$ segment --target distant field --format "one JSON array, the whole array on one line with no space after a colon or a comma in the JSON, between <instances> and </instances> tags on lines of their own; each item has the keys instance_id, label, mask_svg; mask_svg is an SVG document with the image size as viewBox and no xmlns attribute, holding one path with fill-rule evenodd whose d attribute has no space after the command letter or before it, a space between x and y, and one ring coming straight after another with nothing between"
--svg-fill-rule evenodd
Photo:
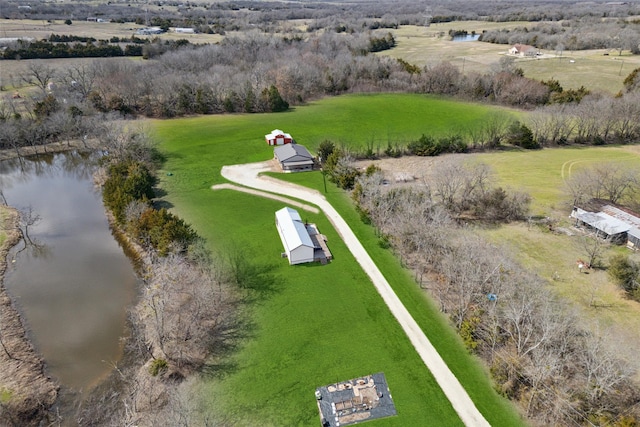
<instances>
[{"instance_id":1,"label":"distant field","mask_svg":"<svg viewBox=\"0 0 640 427\"><path fill-rule=\"evenodd\" d=\"M498 23L475 21L463 21L454 23L434 24L429 27L407 26L391 31L395 36L398 44L396 48L379 54L403 59L419 66L432 65L444 61L450 62L466 73L473 71L483 73L488 72L492 64L497 63L507 52L510 46L478 42L454 42L448 39L448 31L452 29L481 32L486 29L512 28L529 24L525 22ZM616 93L623 88L622 81L635 68L640 67L640 56L623 53L622 57L617 57L617 51L592 50L588 51L563 52L562 58L557 58L554 51L542 51L546 56L541 59L517 58L517 65L523 69L527 77L542 80L557 79L564 88L578 88L582 86L594 90Z\"/></svg>"},{"instance_id":2,"label":"distant field","mask_svg":"<svg viewBox=\"0 0 640 427\"><path fill-rule=\"evenodd\" d=\"M346 144L364 144L380 132L385 138L390 125L397 133L404 124L404 136L418 135L430 127L429 111L444 110L455 105L435 99L410 95L369 95L329 98L282 114L225 115L153 122L153 129L168 160L159 186L168 193L164 200L206 238L214 251L224 254L243 247L245 257L262 268L264 291L249 308L253 325L246 330L248 338L236 354L211 370L212 380L204 379L199 388L202 404L217 409L217 413L241 426L317 425L319 421L313 394L315 387L381 370L387 377L399 416L376 421L379 426L433 425L460 426L459 420L369 281L324 216L302 212L304 219L316 223L328 237L334 261L327 266L309 265L290 267L279 255L282 249L273 221L274 212L282 203L228 190L212 191L210 185L224 181L220 175L221 165L265 160L272 157L272 149L263 141L263 135L278 126L312 149L328 134ZM371 228L361 222L347 195L329 183L329 198L350 224L405 304L446 360L492 425L515 426L523 424L511 406L494 392L483 368L469 355L436 307L428 300L391 252L377 246L378 238ZM316 172L296 175L316 188L322 188L322 174ZM458 117L450 115L451 126L459 126ZM467 113L474 110L473 105L461 104ZM415 111L407 116L405 104ZM393 113L389 105L395 106L401 113ZM475 106L482 112L487 112L484 106ZM440 122L439 129L449 127Z\"/></svg>"},{"instance_id":3,"label":"distant field","mask_svg":"<svg viewBox=\"0 0 640 427\"><path fill-rule=\"evenodd\" d=\"M216 43L224 37L216 34L190 34L176 33L172 31L158 35L145 36L137 35L136 31L145 26L132 23L104 23L90 22L83 20L73 20L71 25L64 24L64 20L43 21L37 20L16 20L0 19L0 38L30 37L38 40L49 37L51 34L80 36L85 37L93 37L97 39L109 39L113 37L129 37L133 36L152 39L158 37L162 39L186 39L193 43Z\"/></svg>"},{"instance_id":4,"label":"distant field","mask_svg":"<svg viewBox=\"0 0 640 427\"><path fill-rule=\"evenodd\" d=\"M466 72L474 71L483 73L488 71L491 64L498 62L501 56L508 52L509 46L477 42L452 42L447 34L451 30L464 30L479 33L483 30L515 27L525 25L525 22L492 23L480 21L462 21L451 23L433 24L428 27L416 26L402 26L396 30L381 29L377 30L378 34L393 33L398 45L393 49L379 53L379 55L386 55L396 58L401 58L410 63L422 66L429 66L445 61L450 62Z\"/></svg>"}]
</instances>

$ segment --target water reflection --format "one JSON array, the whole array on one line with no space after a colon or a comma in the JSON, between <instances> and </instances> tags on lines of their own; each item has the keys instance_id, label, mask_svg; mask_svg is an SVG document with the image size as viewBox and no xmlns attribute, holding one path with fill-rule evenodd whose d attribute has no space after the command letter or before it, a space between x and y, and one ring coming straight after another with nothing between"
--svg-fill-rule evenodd
<instances>
[{"instance_id":1,"label":"water reflection","mask_svg":"<svg viewBox=\"0 0 640 427\"><path fill-rule=\"evenodd\" d=\"M464 35L457 35L453 37L452 36L452 41L457 42L475 41L479 40L480 36L480 34L468 34Z\"/></svg>"},{"instance_id":2,"label":"water reflection","mask_svg":"<svg viewBox=\"0 0 640 427\"><path fill-rule=\"evenodd\" d=\"M110 371L111 364L121 356L120 339L123 333L126 311L134 298L135 276L131 264L111 234L105 217L100 194L94 187L92 179L96 156L77 153L43 155L36 159L0 161L0 189L10 205L20 208L31 207L42 219L30 228L31 236L47 248L46 256L36 252L26 251L20 253L5 279L5 285L23 313L34 344L43 355L49 367L50 373L65 385L77 389L86 389Z\"/></svg>"}]
</instances>

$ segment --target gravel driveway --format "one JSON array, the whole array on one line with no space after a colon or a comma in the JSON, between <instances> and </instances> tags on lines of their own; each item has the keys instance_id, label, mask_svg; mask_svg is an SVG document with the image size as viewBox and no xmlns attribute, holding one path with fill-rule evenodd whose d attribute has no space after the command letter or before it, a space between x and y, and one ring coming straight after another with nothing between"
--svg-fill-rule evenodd
<instances>
[{"instance_id":1,"label":"gravel driveway","mask_svg":"<svg viewBox=\"0 0 640 427\"><path fill-rule=\"evenodd\" d=\"M264 176L258 176L262 172L270 170L270 161L250 164L227 166L223 167L221 173L223 177L235 183L256 189L292 197L315 204L321 209L333 224L347 246L363 269L370 278L392 313L396 318L425 364L429 368L439 385L466 426L491 426L476 407L464 389L432 345L422 330L409 313L348 225L327 200L317 191Z\"/></svg>"}]
</instances>

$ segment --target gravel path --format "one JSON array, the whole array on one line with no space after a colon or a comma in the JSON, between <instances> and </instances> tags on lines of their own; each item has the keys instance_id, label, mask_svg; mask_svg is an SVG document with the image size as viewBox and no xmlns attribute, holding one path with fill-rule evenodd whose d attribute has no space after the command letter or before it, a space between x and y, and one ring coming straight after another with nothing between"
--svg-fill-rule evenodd
<instances>
[{"instance_id":1,"label":"gravel path","mask_svg":"<svg viewBox=\"0 0 640 427\"><path fill-rule=\"evenodd\" d=\"M236 185L232 184L225 183L223 184L218 184L211 187L214 190L219 190L228 189L238 191L263 197L283 202L292 206L295 206L313 213L317 214L319 213L319 209L313 206L299 202L295 200L277 195L275 194Z\"/></svg>"},{"instance_id":2,"label":"gravel path","mask_svg":"<svg viewBox=\"0 0 640 427\"><path fill-rule=\"evenodd\" d=\"M317 205L327 216L343 239L347 246L373 283L392 313L396 318L425 364L429 368L439 385L466 426L491 426L478 410L464 389L437 352L424 333L401 302L389 284L348 225L322 194L314 190L268 177L258 175L264 171L268 171L270 167L270 162L262 162L242 165L224 166L221 172L223 177L238 184L264 191L276 193L306 201Z\"/></svg>"}]
</instances>

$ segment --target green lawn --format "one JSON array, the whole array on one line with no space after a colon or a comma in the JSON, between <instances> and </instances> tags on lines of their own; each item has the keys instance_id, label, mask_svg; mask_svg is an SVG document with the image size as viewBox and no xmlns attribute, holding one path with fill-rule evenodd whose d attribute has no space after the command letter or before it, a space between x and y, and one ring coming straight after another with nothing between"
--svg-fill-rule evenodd
<instances>
[{"instance_id":1,"label":"green lawn","mask_svg":"<svg viewBox=\"0 0 640 427\"><path fill-rule=\"evenodd\" d=\"M385 372L398 412L398 417L378 421L376 425L461 425L458 417L371 284L324 216L301 211L303 218L315 222L328 237L334 261L327 266L309 265L291 267L279 256L282 249L274 224L274 213L283 203L228 190L212 191L210 185L224 181L219 174L220 166L268 159L272 153L262 136L274 128L281 128L312 150L325 138L361 147L373 141L387 142L387 138L416 138L429 131L446 133L490 113L491 108L411 95L363 95L325 99L285 114L213 116L154 122L154 129L168 160L159 186L166 192L164 200L202 235L219 254L241 249L247 258L262 269L265 288L247 310L253 325L245 329L248 336L240 349L199 385L203 402L222 418L227 417L242 425L318 425L319 421L313 392L316 387L380 371ZM345 194L328 184L330 200L349 222L400 297L459 378L492 426L522 425L514 409L493 391L486 373L475 358L470 357L443 317L389 251L381 249L371 228L362 224ZM318 172L286 176L323 190L322 175Z\"/></svg>"},{"instance_id":2,"label":"green lawn","mask_svg":"<svg viewBox=\"0 0 640 427\"><path fill-rule=\"evenodd\" d=\"M605 147L575 146L566 148L535 150L520 150L475 154L474 159L488 164L497 174L500 184L506 187L523 190L529 193L533 199L532 210L535 215L548 215L562 209L563 214L568 215L568 201L564 188L564 180L580 169L598 162L620 162L624 164L631 164L639 161L639 153L636 146L611 146Z\"/></svg>"}]
</instances>

